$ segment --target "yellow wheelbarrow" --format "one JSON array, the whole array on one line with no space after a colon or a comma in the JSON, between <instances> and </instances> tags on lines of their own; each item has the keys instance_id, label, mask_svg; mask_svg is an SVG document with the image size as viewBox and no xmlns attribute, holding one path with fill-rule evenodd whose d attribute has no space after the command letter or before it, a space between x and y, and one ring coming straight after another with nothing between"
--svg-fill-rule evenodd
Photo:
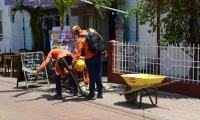
<instances>
[{"instance_id":1,"label":"yellow wheelbarrow","mask_svg":"<svg viewBox=\"0 0 200 120\"><path fill-rule=\"evenodd\" d=\"M141 108L142 98L142 97L147 96L148 96L153 106L157 104L157 99L158 93L157 88L162 86L171 84L179 81L180 80L175 80L167 82L162 83L162 82L167 76L156 75L148 74L124 74L120 76L126 81L127 85L124 91L124 93L120 93L120 95L124 95L127 102L132 103L136 103L137 107ZM155 96L155 102L153 102L152 97L153 96ZM138 101L138 97L139 95L139 99Z\"/></svg>"}]
</instances>

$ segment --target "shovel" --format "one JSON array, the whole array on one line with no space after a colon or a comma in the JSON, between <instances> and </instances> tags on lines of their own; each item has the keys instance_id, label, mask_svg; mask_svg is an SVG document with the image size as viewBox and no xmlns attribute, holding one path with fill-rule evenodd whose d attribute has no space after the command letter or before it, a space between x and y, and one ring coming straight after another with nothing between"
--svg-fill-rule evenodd
<instances>
[{"instance_id":1,"label":"shovel","mask_svg":"<svg viewBox=\"0 0 200 120\"><path fill-rule=\"evenodd\" d=\"M73 73L71 71L70 73L73 79L78 87L80 91L80 94L83 95L82 89L81 88L77 82L75 78ZM64 62L67 67L68 69L69 67L69 66L65 59L63 58L62 58Z\"/></svg>"}]
</instances>

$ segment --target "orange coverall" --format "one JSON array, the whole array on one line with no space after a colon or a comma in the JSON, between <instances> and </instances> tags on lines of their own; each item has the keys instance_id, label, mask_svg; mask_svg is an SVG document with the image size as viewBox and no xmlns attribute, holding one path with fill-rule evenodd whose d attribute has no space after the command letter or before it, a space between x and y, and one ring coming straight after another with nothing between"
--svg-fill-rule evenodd
<instances>
[{"instance_id":1,"label":"orange coverall","mask_svg":"<svg viewBox=\"0 0 200 120\"><path fill-rule=\"evenodd\" d=\"M84 73L84 77L83 75L84 79L83 77L85 85L88 85L89 81L89 76L87 66L85 64L84 69L84 70L80 72L85 72ZM81 73L75 69L75 72L76 78L79 78L79 73ZM82 56L80 56L79 60L81 60L85 61L85 58ZM75 68L76 68L76 67L75 66Z\"/></svg>"},{"instance_id":2,"label":"orange coverall","mask_svg":"<svg viewBox=\"0 0 200 120\"><path fill-rule=\"evenodd\" d=\"M84 58L85 56L85 59L88 59L94 56L95 54L88 50L89 48L88 42L84 38L83 36L79 36L76 42L76 46L74 56L73 62L75 65L81 55L81 50L84 49L85 54ZM87 30L82 30L80 34L80 35L84 35L88 34ZM103 39L94 29L90 28L89 27L90 30L99 35L102 39L103 41Z\"/></svg>"},{"instance_id":3,"label":"orange coverall","mask_svg":"<svg viewBox=\"0 0 200 120\"><path fill-rule=\"evenodd\" d=\"M57 61L61 58L66 57L64 56L69 56L73 58L73 54L72 56L71 52L68 51L63 49L54 49L49 52L47 57L43 62L38 69L39 71L43 70L50 61L52 58L56 60ZM55 69L57 75L60 75L61 73L59 64L56 62ZM66 74L66 73L64 70L65 74Z\"/></svg>"},{"instance_id":4,"label":"orange coverall","mask_svg":"<svg viewBox=\"0 0 200 120\"><path fill-rule=\"evenodd\" d=\"M81 72L84 72L84 78L85 76L84 81L85 85L88 85L89 81L89 77L88 70L85 64L84 70ZM76 78L79 78L79 70L78 72L75 68L75 72Z\"/></svg>"}]
</instances>

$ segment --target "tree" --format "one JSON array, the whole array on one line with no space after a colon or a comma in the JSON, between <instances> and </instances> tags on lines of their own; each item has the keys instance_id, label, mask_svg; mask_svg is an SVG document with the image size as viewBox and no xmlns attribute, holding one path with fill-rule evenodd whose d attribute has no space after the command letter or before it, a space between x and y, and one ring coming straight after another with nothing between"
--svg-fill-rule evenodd
<instances>
[{"instance_id":1,"label":"tree","mask_svg":"<svg viewBox=\"0 0 200 120\"><path fill-rule=\"evenodd\" d=\"M78 1L76 0L53 0L59 12L60 17L61 29L62 31L64 27L64 20L66 16L67 12L72 5L76 2Z\"/></svg>"},{"instance_id":2,"label":"tree","mask_svg":"<svg viewBox=\"0 0 200 120\"><path fill-rule=\"evenodd\" d=\"M200 0L139 0L134 8L129 11L127 11L128 15L125 16L128 17L133 14L138 13L140 18L139 19L139 25L143 25L149 22L152 29L147 32L151 33L155 32L157 28L159 28L161 33L161 38L159 41L160 44L164 46L171 45L175 45L188 47L189 46L194 47L198 47L198 46L200 42L200 13L199 15L200 9ZM198 72L197 68L199 60L200 53L197 49L193 50L189 50L183 49L187 54L194 58L194 61L198 61L193 63L193 67L194 65L195 67L193 72L196 78L192 79L197 79ZM160 19L159 21L155 21L158 16Z\"/></svg>"},{"instance_id":3,"label":"tree","mask_svg":"<svg viewBox=\"0 0 200 120\"><path fill-rule=\"evenodd\" d=\"M112 4L113 3L118 0L91 0L91 1L98 12L102 18L105 18L106 16L105 11L105 7L110 7Z\"/></svg>"},{"instance_id":4,"label":"tree","mask_svg":"<svg viewBox=\"0 0 200 120\"><path fill-rule=\"evenodd\" d=\"M9 14L11 22L14 22L15 16L16 13L18 12L23 13L21 12L25 11L29 14L30 18L30 22L29 26L31 30L32 39L33 43L32 49L38 49L38 48L40 44L41 38L42 40L41 35L41 30L40 26L38 22L38 20L40 16L39 12L41 7L39 6L35 7L29 6L23 6L23 0L19 1L21 2L18 2L16 6L13 6L9 7Z\"/></svg>"},{"instance_id":5,"label":"tree","mask_svg":"<svg viewBox=\"0 0 200 120\"><path fill-rule=\"evenodd\" d=\"M76 0L53 0L59 12L60 16L61 30L63 30L64 26L64 19L66 16L67 12L72 5L78 1ZM109 6L111 5L111 1L113 0L93 0L90 2L92 2L95 8L96 8L98 12L101 16L103 19L105 16L105 14L104 7L101 6Z\"/></svg>"},{"instance_id":6,"label":"tree","mask_svg":"<svg viewBox=\"0 0 200 120\"><path fill-rule=\"evenodd\" d=\"M17 1L16 6L13 6L9 7L9 14L11 22L14 22L15 16L16 13L18 12L23 13L21 12L25 11L29 14L30 18L30 24L29 24L31 31L32 38L33 44L32 49L38 49L42 40L41 35L41 30L40 26L38 22L38 20L40 16L40 10L41 6L35 6L37 7L29 6L24 6L23 3L24 0L19 0L21 1ZM77 0L53 0L59 12L60 16L61 26L61 30L63 30L64 26L64 19L66 15L68 10L73 4L77 2ZM98 11L101 16L104 17L105 17L105 12L103 7L101 6L110 6L112 0L92 0L92 2L94 6Z\"/></svg>"}]
</instances>

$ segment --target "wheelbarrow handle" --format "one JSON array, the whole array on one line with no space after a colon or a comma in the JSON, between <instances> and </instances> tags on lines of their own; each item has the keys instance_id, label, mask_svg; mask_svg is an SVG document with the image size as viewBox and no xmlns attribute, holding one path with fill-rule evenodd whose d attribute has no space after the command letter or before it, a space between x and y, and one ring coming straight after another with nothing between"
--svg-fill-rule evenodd
<instances>
[{"instance_id":1,"label":"wheelbarrow handle","mask_svg":"<svg viewBox=\"0 0 200 120\"><path fill-rule=\"evenodd\" d=\"M123 93L121 93L118 95L122 95L126 94L140 90L151 87L155 85L162 83L160 82L157 82L143 86L134 88L130 88L132 89Z\"/></svg>"}]
</instances>

